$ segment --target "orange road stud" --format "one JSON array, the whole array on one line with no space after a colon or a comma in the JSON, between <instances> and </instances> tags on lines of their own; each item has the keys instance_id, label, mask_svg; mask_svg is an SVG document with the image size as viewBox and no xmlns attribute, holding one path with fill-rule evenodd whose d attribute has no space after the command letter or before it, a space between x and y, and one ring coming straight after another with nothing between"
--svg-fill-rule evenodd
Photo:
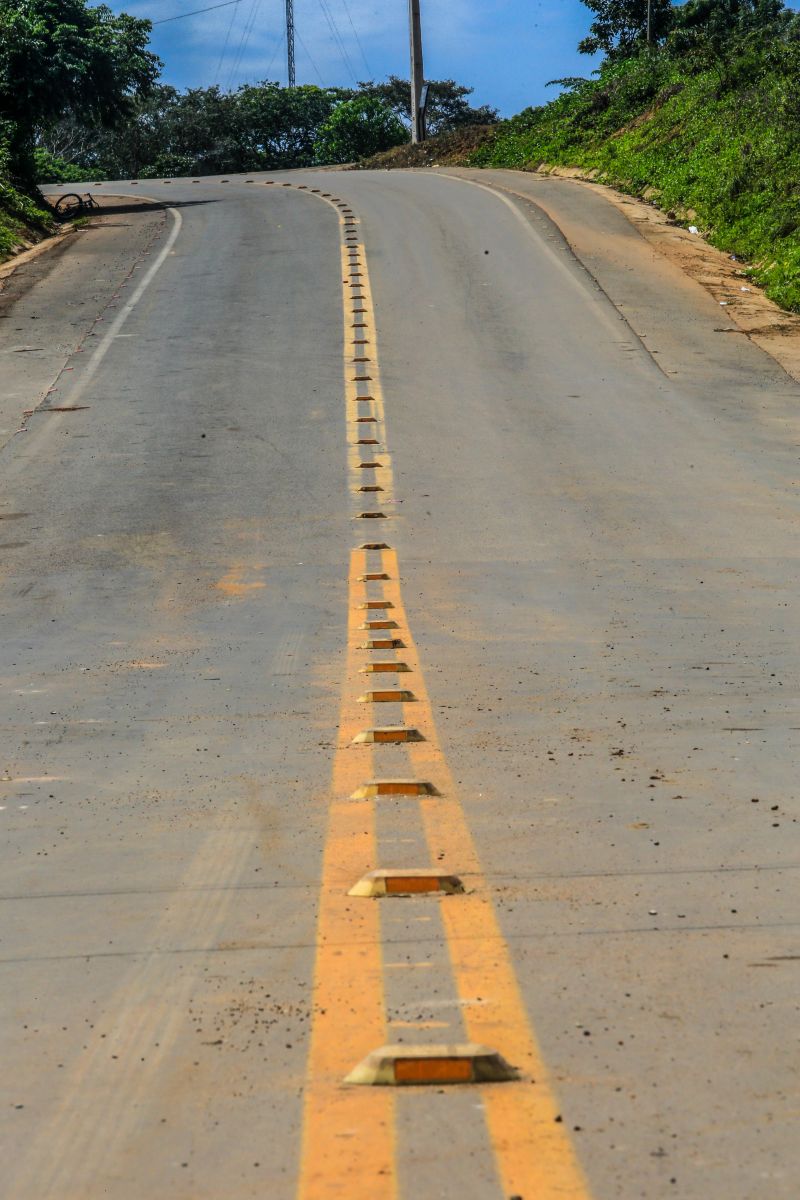
<instances>
[{"instance_id":1,"label":"orange road stud","mask_svg":"<svg viewBox=\"0 0 800 1200\"><path fill-rule=\"evenodd\" d=\"M345 1082L352 1084L393 1086L459 1084L477 1084L510 1081L520 1078L518 1072L496 1051L484 1045L467 1043L422 1046L404 1045L387 1045L374 1050L346 1076Z\"/></svg>"},{"instance_id":2,"label":"orange road stud","mask_svg":"<svg viewBox=\"0 0 800 1200\"><path fill-rule=\"evenodd\" d=\"M358 703L408 703L416 701L416 697L411 691L400 689L388 689L384 690L376 690L367 692L358 698Z\"/></svg>"},{"instance_id":3,"label":"orange road stud","mask_svg":"<svg viewBox=\"0 0 800 1200\"><path fill-rule=\"evenodd\" d=\"M356 800L378 796L431 795L436 796L440 794L431 782L423 781L404 779L370 780L354 791L350 798Z\"/></svg>"},{"instance_id":4,"label":"orange road stud","mask_svg":"<svg viewBox=\"0 0 800 1200\"><path fill-rule=\"evenodd\" d=\"M363 731L353 738L352 744L390 744L414 742L420 742L425 740L423 736L418 729L401 726L374 727Z\"/></svg>"},{"instance_id":5,"label":"orange road stud","mask_svg":"<svg viewBox=\"0 0 800 1200\"><path fill-rule=\"evenodd\" d=\"M383 650L405 648L405 643L399 638L372 638L358 648L366 650Z\"/></svg>"},{"instance_id":6,"label":"orange road stud","mask_svg":"<svg viewBox=\"0 0 800 1200\"><path fill-rule=\"evenodd\" d=\"M393 660L380 661L370 662L360 669L362 673L368 674L371 673L408 673L411 669L406 663Z\"/></svg>"},{"instance_id":7,"label":"orange road stud","mask_svg":"<svg viewBox=\"0 0 800 1200\"><path fill-rule=\"evenodd\" d=\"M400 628L398 623L391 619L371 619L361 624L360 629L365 630L387 630Z\"/></svg>"},{"instance_id":8,"label":"orange road stud","mask_svg":"<svg viewBox=\"0 0 800 1200\"><path fill-rule=\"evenodd\" d=\"M382 581L389 580L390 578L389 574L385 572L368 572L358 577L358 582L377 581Z\"/></svg>"},{"instance_id":9,"label":"orange road stud","mask_svg":"<svg viewBox=\"0 0 800 1200\"><path fill-rule=\"evenodd\" d=\"M358 548L361 550L382 550L391 548L386 542L367 542L362 544Z\"/></svg>"},{"instance_id":10,"label":"orange road stud","mask_svg":"<svg viewBox=\"0 0 800 1200\"><path fill-rule=\"evenodd\" d=\"M348 895L358 897L406 896L422 894L463 894L464 886L458 876L444 870L432 869L380 869L367 873L349 890Z\"/></svg>"},{"instance_id":11,"label":"orange road stud","mask_svg":"<svg viewBox=\"0 0 800 1200\"><path fill-rule=\"evenodd\" d=\"M385 610L394 608L393 602L386 600L368 600L361 603L358 607L362 610L376 610L380 609Z\"/></svg>"}]
</instances>

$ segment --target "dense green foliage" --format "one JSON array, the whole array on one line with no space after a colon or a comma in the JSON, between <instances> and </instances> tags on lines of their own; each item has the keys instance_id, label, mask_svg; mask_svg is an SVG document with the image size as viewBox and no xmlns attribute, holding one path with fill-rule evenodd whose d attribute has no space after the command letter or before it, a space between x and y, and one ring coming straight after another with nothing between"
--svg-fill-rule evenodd
<instances>
[{"instance_id":1,"label":"dense green foliage","mask_svg":"<svg viewBox=\"0 0 800 1200\"><path fill-rule=\"evenodd\" d=\"M0 123L0 258L5 257L34 233L43 235L52 228L51 216L10 182L10 169L8 139L4 134L3 127Z\"/></svg>"},{"instance_id":2,"label":"dense green foliage","mask_svg":"<svg viewBox=\"0 0 800 1200\"><path fill-rule=\"evenodd\" d=\"M642 40L647 38L648 14L648 0L582 0L594 15L589 35L580 42L579 51L592 55L602 50L608 58L624 58L634 51ZM669 29L673 20L673 7L670 0L649 0L651 40L658 41Z\"/></svg>"},{"instance_id":3,"label":"dense green foliage","mask_svg":"<svg viewBox=\"0 0 800 1200\"><path fill-rule=\"evenodd\" d=\"M457 84L454 80L428 81L428 96L426 112L426 128L429 135L434 136L470 125L488 125L498 122L497 110L487 105L476 108L470 105L467 98L474 89ZM377 83L371 81L359 83L359 93L373 96L387 104L404 123L408 125L411 102L411 92L410 81L391 74L385 82Z\"/></svg>"},{"instance_id":4,"label":"dense green foliage","mask_svg":"<svg viewBox=\"0 0 800 1200\"><path fill-rule=\"evenodd\" d=\"M26 197L35 194L35 183L76 183L97 179L226 173L300 167L361 157L407 138L409 84L393 76L386 83L364 82L355 89L304 87L286 88L268 81L223 92L217 86L180 91L158 82L161 63L147 48L152 23L83 0L0 0L0 254L5 254L48 224L48 214ZM472 90L447 79L430 83L430 119L434 129L450 129L471 121L496 119L495 110L470 108L467 98Z\"/></svg>"},{"instance_id":5,"label":"dense green foliage","mask_svg":"<svg viewBox=\"0 0 800 1200\"><path fill-rule=\"evenodd\" d=\"M384 147L409 134L399 118L408 116L409 82L392 77L385 83L365 82L355 90L305 85L290 89L268 81L224 92L215 86L179 92L167 85L154 85L132 105L130 112L111 130L67 116L42 128L39 137L40 182L61 178L113 178L222 173L310 166L320 162L341 162L342 139L334 146L328 135L319 136L339 105L369 98L385 114L385 126L393 131L391 140L361 136L347 142L350 156L357 158L375 144ZM466 99L471 90L450 80L431 82L429 113L435 129L446 130L479 120L497 119L493 109L471 108Z\"/></svg>"},{"instance_id":6,"label":"dense green foliage","mask_svg":"<svg viewBox=\"0 0 800 1200\"><path fill-rule=\"evenodd\" d=\"M102 127L114 126L126 113L134 95L145 93L155 80L161 63L147 49L151 22L115 14L106 6L90 7L85 0L0 0L0 117L6 130L9 168L13 180L31 181L34 175L32 156L38 130L59 118L70 117Z\"/></svg>"},{"instance_id":7,"label":"dense green foliage","mask_svg":"<svg viewBox=\"0 0 800 1200\"><path fill-rule=\"evenodd\" d=\"M315 144L315 148L319 161L330 163L347 163L384 151L407 140L408 134L405 126L386 103L374 96L363 95L340 103L319 129Z\"/></svg>"},{"instance_id":8,"label":"dense green foliage","mask_svg":"<svg viewBox=\"0 0 800 1200\"><path fill-rule=\"evenodd\" d=\"M549 105L527 110L499 127L495 140L474 155L475 164L535 168L543 164L576 166L635 194L655 195L660 206L699 226L714 244L753 263L753 277L782 305L800 311L800 19L775 0L692 0L672 15L671 28L651 52L645 48L641 29L636 46L628 55L607 57L594 80L570 80L567 89Z\"/></svg>"}]
</instances>

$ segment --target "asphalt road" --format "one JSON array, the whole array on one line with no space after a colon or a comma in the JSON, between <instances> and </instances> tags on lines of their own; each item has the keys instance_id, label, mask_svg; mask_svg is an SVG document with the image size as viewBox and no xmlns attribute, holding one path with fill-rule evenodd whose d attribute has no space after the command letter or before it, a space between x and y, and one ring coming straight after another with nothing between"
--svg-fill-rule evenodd
<instances>
[{"instance_id":1,"label":"asphalt road","mask_svg":"<svg viewBox=\"0 0 800 1200\"><path fill-rule=\"evenodd\" d=\"M598 194L561 182L499 174L312 173L103 187L171 203L126 215L117 234L91 229L1 311L0 354L7 380L0 468L2 663L2 895L3 1195L18 1200L332 1199L793 1200L797 1192L798 807L797 782L798 384L746 339L721 335L720 307L701 289L648 266L635 228ZM370 1087L342 1079L379 1046L443 1047L413 1069L440 1078L434 1086ZM466 891L364 899L347 890L374 868L448 870ZM462 1044L485 1044L517 1070L508 1082L455 1084ZM578 258L560 230L579 225L590 250Z\"/></svg>"}]
</instances>

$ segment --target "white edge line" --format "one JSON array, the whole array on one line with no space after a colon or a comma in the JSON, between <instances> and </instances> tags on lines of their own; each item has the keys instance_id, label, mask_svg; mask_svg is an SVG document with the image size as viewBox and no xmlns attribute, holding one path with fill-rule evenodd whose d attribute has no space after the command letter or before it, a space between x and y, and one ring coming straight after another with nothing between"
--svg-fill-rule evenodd
<instances>
[{"instance_id":1,"label":"white edge line","mask_svg":"<svg viewBox=\"0 0 800 1200\"><path fill-rule=\"evenodd\" d=\"M591 280L597 283L591 271L577 253L557 221L538 205L534 197L527 197L519 193L509 193L499 185L493 185L443 171L436 171L437 177L478 188L500 200L526 229L529 236L536 241L541 251L546 255L584 300L593 306L596 314L598 308L583 280L565 268L564 261L540 235L526 215L519 203L528 200L544 214L559 231L574 258ZM613 310L614 315L600 308L605 323L611 332L618 333L614 322L615 318L625 322L641 343L641 338L604 290L600 288L603 298ZM653 365L659 366L653 359Z\"/></svg>"},{"instance_id":2,"label":"white edge line","mask_svg":"<svg viewBox=\"0 0 800 1200\"><path fill-rule=\"evenodd\" d=\"M73 401L78 398L91 381L108 351L115 336L126 321L170 253L179 235L182 224L182 217L177 209L170 207L168 211L173 219L173 227L166 242L139 282L130 298L122 308L108 328L102 340L92 354L85 370L68 394L67 399Z\"/></svg>"}]
</instances>

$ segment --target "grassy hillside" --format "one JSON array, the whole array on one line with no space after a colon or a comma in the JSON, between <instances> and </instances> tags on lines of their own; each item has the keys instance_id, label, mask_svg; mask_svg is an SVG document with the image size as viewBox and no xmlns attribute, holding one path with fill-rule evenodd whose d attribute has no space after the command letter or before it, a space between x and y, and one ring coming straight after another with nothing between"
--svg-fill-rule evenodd
<instances>
[{"instance_id":1,"label":"grassy hillside","mask_svg":"<svg viewBox=\"0 0 800 1200\"><path fill-rule=\"evenodd\" d=\"M568 90L547 106L527 110L498 127L493 138L468 156L472 165L535 169L545 164L579 167L624 190L651 199L687 223L695 223L713 244L753 264L752 276L780 305L800 312L800 39L791 34L777 38L753 35L725 45L724 54L682 55L645 53L604 67L598 80L571 82Z\"/></svg>"},{"instance_id":2,"label":"grassy hillside","mask_svg":"<svg viewBox=\"0 0 800 1200\"><path fill-rule=\"evenodd\" d=\"M40 240L52 230L52 221L46 212L39 208L29 199L0 179L0 262L4 261L20 250Z\"/></svg>"},{"instance_id":3,"label":"grassy hillside","mask_svg":"<svg viewBox=\"0 0 800 1200\"><path fill-rule=\"evenodd\" d=\"M52 218L30 198L12 186L8 177L8 162L3 143L0 138L0 263L23 247L39 240L53 230Z\"/></svg>"},{"instance_id":4,"label":"grassy hillside","mask_svg":"<svg viewBox=\"0 0 800 1200\"><path fill-rule=\"evenodd\" d=\"M379 169L393 169L442 165L465 165L474 151L492 142L497 125L467 125L456 130L445 132L414 145L407 143L364 159L348 168L354 170Z\"/></svg>"}]
</instances>

